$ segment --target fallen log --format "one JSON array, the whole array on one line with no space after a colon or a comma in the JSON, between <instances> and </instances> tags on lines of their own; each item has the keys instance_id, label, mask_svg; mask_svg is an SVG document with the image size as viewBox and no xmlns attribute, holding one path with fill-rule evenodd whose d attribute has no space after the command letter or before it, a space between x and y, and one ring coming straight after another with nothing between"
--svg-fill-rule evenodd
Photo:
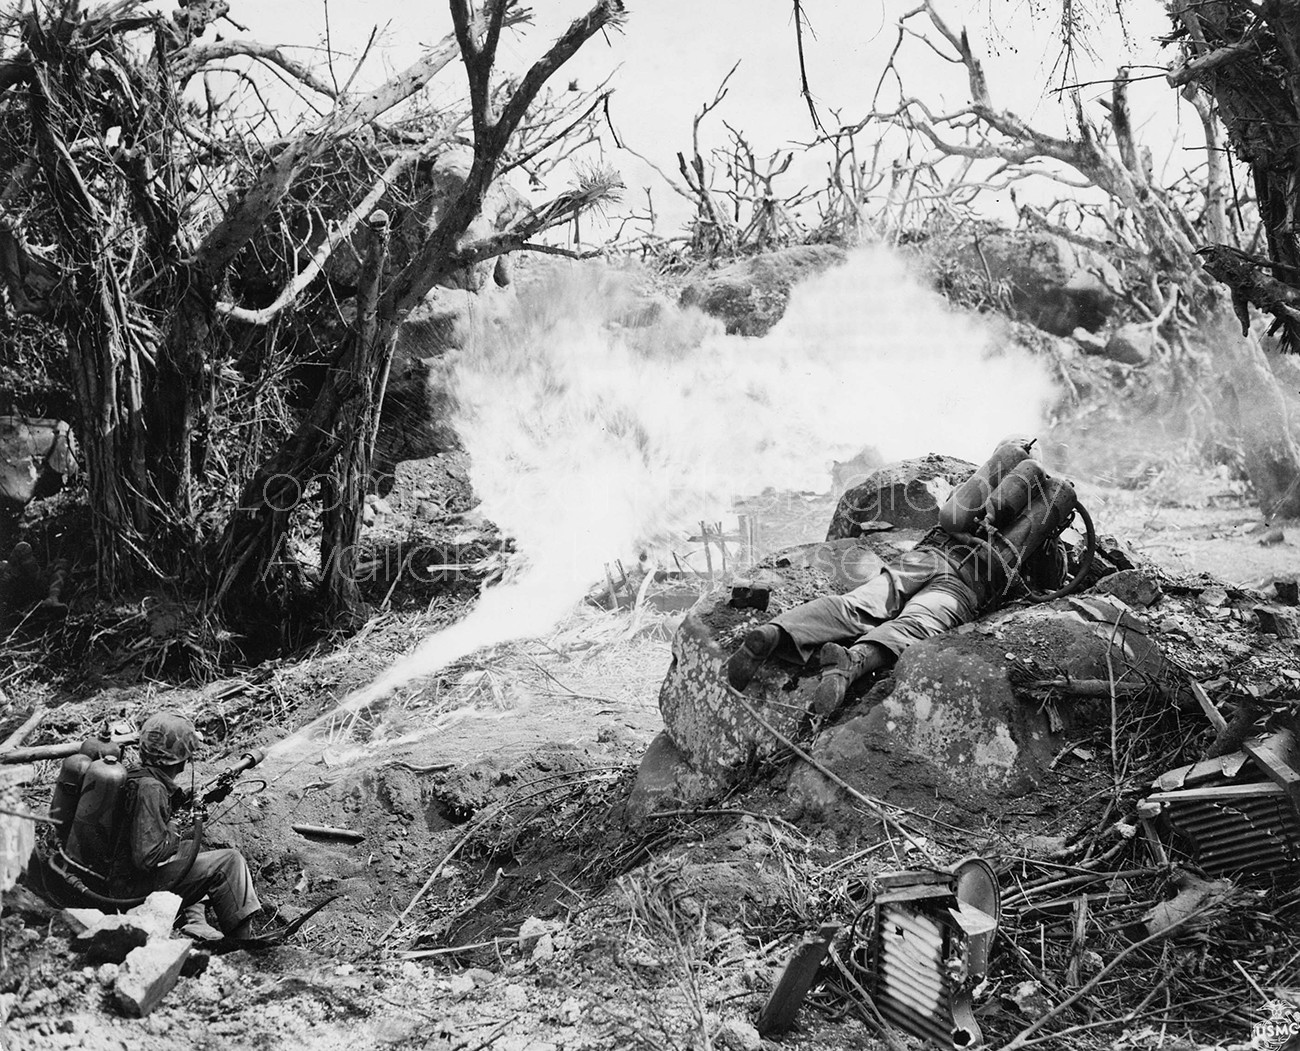
<instances>
[{"instance_id":1,"label":"fallen log","mask_svg":"<svg viewBox=\"0 0 1300 1051\"><path fill-rule=\"evenodd\" d=\"M44 718L48 711L43 705L37 705L28 719L8 736L0 745L0 752L5 752L17 747L33 732Z\"/></svg>"},{"instance_id":2,"label":"fallen log","mask_svg":"<svg viewBox=\"0 0 1300 1051\"><path fill-rule=\"evenodd\" d=\"M13 749L0 753L0 764L13 764L30 763L42 760L65 758L78 752L82 746L83 740ZM110 743L122 745L133 745L139 742L137 733L122 735L115 735L109 738Z\"/></svg>"}]
</instances>

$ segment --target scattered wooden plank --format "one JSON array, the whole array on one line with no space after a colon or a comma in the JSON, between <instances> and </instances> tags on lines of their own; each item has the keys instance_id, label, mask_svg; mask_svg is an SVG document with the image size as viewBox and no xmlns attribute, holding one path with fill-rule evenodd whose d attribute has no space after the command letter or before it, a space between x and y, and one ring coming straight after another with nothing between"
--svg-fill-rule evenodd
<instances>
[{"instance_id":1,"label":"scattered wooden plank","mask_svg":"<svg viewBox=\"0 0 1300 1051\"><path fill-rule=\"evenodd\" d=\"M1254 738L1244 743L1243 750L1261 767L1272 782L1284 791L1296 812L1300 817L1300 772L1290 765L1289 758L1293 749L1293 737L1290 729L1284 729L1267 738Z\"/></svg>"},{"instance_id":2,"label":"scattered wooden plank","mask_svg":"<svg viewBox=\"0 0 1300 1051\"><path fill-rule=\"evenodd\" d=\"M42 705L37 705L27 720L7 737L0 745L0 752L8 751L19 746L39 725L49 710Z\"/></svg>"},{"instance_id":3,"label":"scattered wooden plank","mask_svg":"<svg viewBox=\"0 0 1300 1051\"><path fill-rule=\"evenodd\" d=\"M1168 792L1156 792L1145 798L1154 802L1168 802L1227 801L1235 799L1285 794L1284 789L1271 781L1266 782L1187 789Z\"/></svg>"},{"instance_id":4,"label":"scattered wooden plank","mask_svg":"<svg viewBox=\"0 0 1300 1051\"><path fill-rule=\"evenodd\" d=\"M14 749L0 752L0 764L9 764L30 763L42 760L65 758L78 752L83 742L80 739L76 741ZM124 745L130 745L138 743L138 733L111 736L109 740L113 743Z\"/></svg>"},{"instance_id":5,"label":"scattered wooden plank","mask_svg":"<svg viewBox=\"0 0 1300 1051\"><path fill-rule=\"evenodd\" d=\"M1196 699L1216 731L1220 732L1227 727L1227 720L1217 709L1200 683L1194 679L1189 679L1189 685Z\"/></svg>"}]
</instances>

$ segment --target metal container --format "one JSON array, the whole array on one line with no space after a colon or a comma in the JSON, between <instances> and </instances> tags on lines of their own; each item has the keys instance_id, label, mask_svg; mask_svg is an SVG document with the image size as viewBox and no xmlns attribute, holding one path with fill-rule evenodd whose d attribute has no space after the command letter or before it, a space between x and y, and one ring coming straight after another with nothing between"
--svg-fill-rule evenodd
<instances>
[{"instance_id":1,"label":"metal container","mask_svg":"<svg viewBox=\"0 0 1300 1051\"><path fill-rule=\"evenodd\" d=\"M983 1039L971 1011L970 992L987 970L988 953L1000 914L1000 898L996 876L985 861L972 858L950 869L917 870L882 876L874 902L874 919L867 953L853 958L866 966L876 1005L885 1018L904 1030L945 1048L959 1049L977 1046Z\"/></svg>"},{"instance_id":2,"label":"metal container","mask_svg":"<svg viewBox=\"0 0 1300 1051\"><path fill-rule=\"evenodd\" d=\"M107 877L114 847L114 834L118 824L119 803L127 776L126 769L116 756L106 755L92 761L83 774L80 794L66 845L66 853L76 863L102 876Z\"/></svg>"},{"instance_id":3,"label":"metal container","mask_svg":"<svg viewBox=\"0 0 1300 1051\"><path fill-rule=\"evenodd\" d=\"M64 759L53 791L49 808L50 817L56 822L56 832L61 845L66 846L80 797L85 773L94 760L84 753L77 753Z\"/></svg>"}]
</instances>

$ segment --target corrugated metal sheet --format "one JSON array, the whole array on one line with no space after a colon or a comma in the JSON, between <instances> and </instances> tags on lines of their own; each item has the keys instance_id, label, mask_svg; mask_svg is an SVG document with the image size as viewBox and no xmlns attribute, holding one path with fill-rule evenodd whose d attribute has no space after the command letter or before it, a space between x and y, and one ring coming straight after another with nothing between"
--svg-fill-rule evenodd
<instances>
[{"instance_id":1,"label":"corrugated metal sheet","mask_svg":"<svg viewBox=\"0 0 1300 1051\"><path fill-rule=\"evenodd\" d=\"M1222 802L1204 800L1167 802L1165 814L1173 831L1187 844L1191 856L1210 876L1247 872L1267 873L1295 869L1300 863L1300 821L1286 798L1273 792L1271 783L1261 783L1261 795L1254 797L1241 797Z\"/></svg>"}]
</instances>

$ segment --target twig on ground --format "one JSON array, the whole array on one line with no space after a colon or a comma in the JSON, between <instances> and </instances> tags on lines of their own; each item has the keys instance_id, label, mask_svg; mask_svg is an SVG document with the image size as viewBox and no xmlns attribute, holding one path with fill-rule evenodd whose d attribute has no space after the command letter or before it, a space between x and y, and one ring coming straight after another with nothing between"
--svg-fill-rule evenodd
<instances>
[{"instance_id":1,"label":"twig on ground","mask_svg":"<svg viewBox=\"0 0 1300 1051\"><path fill-rule=\"evenodd\" d=\"M1076 992L1032 1022L1004 1046L1003 1051L1017 1051L1029 1044L1029 1037L1089 994L1125 960L1135 952L1170 936L1193 919L1199 919L1208 912L1208 908L1200 908L1176 919L1158 932L1149 935L1125 947L1091 979Z\"/></svg>"},{"instance_id":2,"label":"twig on ground","mask_svg":"<svg viewBox=\"0 0 1300 1051\"><path fill-rule=\"evenodd\" d=\"M892 827L911 845L932 864L939 864L934 855L918 837L922 833L908 829L906 823L895 813L904 813L927 820L924 816L905 808L894 807L861 792L817 760L770 724L739 692L731 691L737 702L759 725L802 760L812 766L866 807L888 827Z\"/></svg>"}]
</instances>

